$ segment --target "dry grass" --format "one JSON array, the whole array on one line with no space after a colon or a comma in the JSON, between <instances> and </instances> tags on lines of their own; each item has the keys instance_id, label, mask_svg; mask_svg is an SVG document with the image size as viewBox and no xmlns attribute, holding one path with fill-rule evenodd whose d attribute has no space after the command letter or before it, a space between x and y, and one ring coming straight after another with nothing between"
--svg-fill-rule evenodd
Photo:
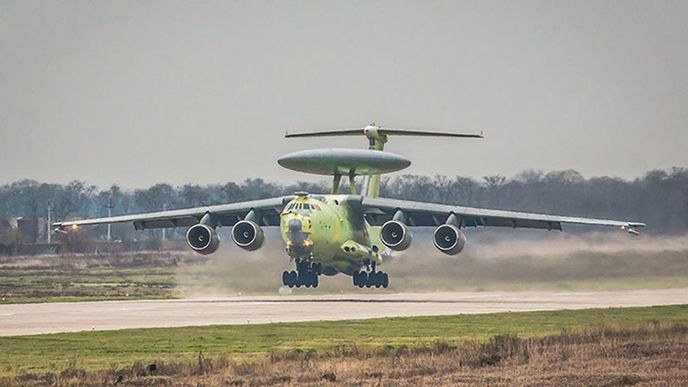
<instances>
[{"instance_id":1,"label":"dry grass","mask_svg":"<svg viewBox=\"0 0 688 387\"><path fill-rule=\"evenodd\" d=\"M119 299L170 298L177 296L175 278L177 270L184 265L201 263L201 260L186 253L172 252L137 252L133 253L79 254L32 256L0 257L0 303L40 302Z\"/></svg>"},{"instance_id":2,"label":"dry grass","mask_svg":"<svg viewBox=\"0 0 688 387\"><path fill-rule=\"evenodd\" d=\"M341 347L329 352L295 351L271 355L268 359L252 362L234 361L230 358L207 359L200 353L194 362L176 363L157 362L150 364L135 363L131 367L90 373L82 371L74 364L63 371L41 375L25 375L0 381L4 385L195 385L214 386L237 385L322 385L336 383L352 385L632 385L682 385L688 380L688 324L662 324L656 322L630 329L621 329L610 327L578 331L565 331L557 335L535 338L521 338L511 335L494 336L487 342L452 345L440 342L428 347L384 347L365 352L355 347Z\"/></svg>"}]
</instances>

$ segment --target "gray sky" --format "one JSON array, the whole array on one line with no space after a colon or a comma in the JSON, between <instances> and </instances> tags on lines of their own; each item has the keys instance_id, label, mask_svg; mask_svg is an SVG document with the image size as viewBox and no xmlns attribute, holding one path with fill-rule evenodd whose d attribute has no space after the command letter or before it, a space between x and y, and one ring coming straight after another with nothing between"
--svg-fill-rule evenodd
<instances>
[{"instance_id":1,"label":"gray sky","mask_svg":"<svg viewBox=\"0 0 688 387\"><path fill-rule=\"evenodd\" d=\"M653 168L688 165L688 1L570 1L566 2L312 1L176 2L0 1L0 184L24 178L60 183L78 179L103 186L116 183L129 188L144 187L157 182L208 184L255 177L281 182L323 179L281 169L274 161L285 152L315 147L367 145L363 138L294 140L281 138L286 129L312 130L362 126L374 121L382 126L475 132L485 130L486 140L391 139L387 149L413 159L409 173L481 176L489 174L513 175L525 169L576 169L586 176L605 175L633 178Z\"/></svg>"}]
</instances>

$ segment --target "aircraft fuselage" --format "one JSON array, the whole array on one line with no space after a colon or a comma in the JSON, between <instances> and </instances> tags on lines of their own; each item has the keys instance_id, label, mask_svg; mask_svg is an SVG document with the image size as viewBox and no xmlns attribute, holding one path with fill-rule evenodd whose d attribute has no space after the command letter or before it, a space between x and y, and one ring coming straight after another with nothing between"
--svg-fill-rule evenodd
<instances>
[{"instance_id":1,"label":"aircraft fuselage","mask_svg":"<svg viewBox=\"0 0 688 387\"><path fill-rule=\"evenodd\" d=\"M321 264L323 274L332 275L341 272L349 275L364 266L372 263L381 264L384 247L379 236L379 227L370 226L366 221L363 213L350 204L348 195L299 195L286 205L280 216L280 225L281 235L286 247L286 252L291 258L306 260Z\"/></svg>"}]
</instances>

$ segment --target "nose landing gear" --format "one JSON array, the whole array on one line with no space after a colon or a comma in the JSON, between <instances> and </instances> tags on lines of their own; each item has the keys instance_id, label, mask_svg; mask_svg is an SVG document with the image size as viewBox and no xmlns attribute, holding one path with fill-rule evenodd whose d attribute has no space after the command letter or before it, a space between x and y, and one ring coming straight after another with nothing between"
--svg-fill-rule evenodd
<instances>
[{"instance_id":1,"label":"nose landing gear","mask_svg":"<svg viewBox=\"0 0 688 387\"><path fill-rule=\"evenodd\" d=\"M364 287L369 288L373 286L377 288L381 287L386 288L389 286L389 277L387 273L380 271L376 271L375 264L373 263L370 271L357 271L353 273L353 285L362 288Z\"/></svg>"},{"instance_id":2,"label":"nose landing gear","mask_svg":"<svg viewBox=\"0 0 688 387\"><path fill-rule=\"evenodd\" d=\"M282 284L291 288L303 286L317 288L319 284L319 276L321 273L321 264L313 262L309 260L297 259L296 262L296 271L284 271L282 274Z\"/></svg>"}]
</instances>

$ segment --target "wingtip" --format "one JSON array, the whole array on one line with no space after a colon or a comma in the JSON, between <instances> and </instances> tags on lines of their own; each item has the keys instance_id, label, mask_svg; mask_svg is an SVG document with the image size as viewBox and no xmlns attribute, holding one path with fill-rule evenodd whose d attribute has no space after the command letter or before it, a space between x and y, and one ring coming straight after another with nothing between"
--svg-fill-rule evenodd
<instances>
[{"instance_id":1,"label":"wingtip","mask_svg":"<svg viewBox=\"0 0 688 387\"><path fill-rule=\"evenodd\" d=\"M56 234L67 234L67 231L65 231L63 226L60 224L56 226L54 224L52 231Z\"/></svg>"},{"instance_id":2,"label":"wingtip","mask_svg":"<svg viewBox=\"0 0 688 387\"><path fill-rule=\"evenodd\" d=\"M620 228L624 230L630 234L635 237L640 236L640 232L636 230L636 228L645 227L645 223L628 223Z\"/></svg>"}]
</instances>

